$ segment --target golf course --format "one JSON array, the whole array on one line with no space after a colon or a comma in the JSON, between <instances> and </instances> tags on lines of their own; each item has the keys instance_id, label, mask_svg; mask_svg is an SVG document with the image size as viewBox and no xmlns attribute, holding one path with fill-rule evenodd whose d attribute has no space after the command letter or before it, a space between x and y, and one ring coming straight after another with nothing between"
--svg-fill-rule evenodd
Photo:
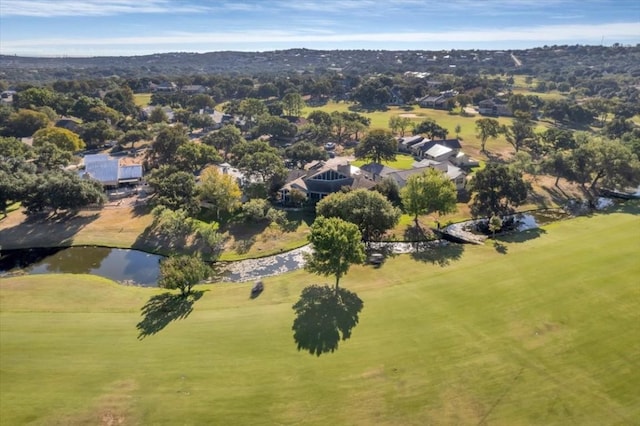
<instances>
[{"instance_id":1,"label":"golf course","mask_svg":"<svg viewBox=\"0 0 640 426\"><path fill-rule=\"evenodd\" d=\"M299 271L265 279L263 293L251 299L252 283L201 285L188 301L161 289L126 286L91 275L38 275L0 278L0 425L240 425L301 424L322 425L634 425L640 420L640 202L630 201L591 215L555 222L538 229L507 235L480 246L452 245L388 258L378 269L370 265L353 266L339 284L357 295L364 304L350 338L340 342L337 350L316 356L298 349L293 337L294 306L303 288L312 284L332 284L334 280Z\"/></svg>"}]
</instances>

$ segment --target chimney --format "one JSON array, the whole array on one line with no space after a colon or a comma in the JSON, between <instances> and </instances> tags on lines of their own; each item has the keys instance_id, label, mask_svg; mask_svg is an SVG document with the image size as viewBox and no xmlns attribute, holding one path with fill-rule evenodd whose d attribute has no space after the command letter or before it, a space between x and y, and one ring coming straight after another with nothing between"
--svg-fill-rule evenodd
<instances>
[{"instance_id":1,"label":"chimney","mask_svg":"<svg viewBox=\"0 0 640 426\"><path fill-rule=\"evenodd\" d=\"M347 177L351 177L351 169L350 162L345 163L347 164L339 164L337 167L337 171Z\"/></svg>"}]
</instances>

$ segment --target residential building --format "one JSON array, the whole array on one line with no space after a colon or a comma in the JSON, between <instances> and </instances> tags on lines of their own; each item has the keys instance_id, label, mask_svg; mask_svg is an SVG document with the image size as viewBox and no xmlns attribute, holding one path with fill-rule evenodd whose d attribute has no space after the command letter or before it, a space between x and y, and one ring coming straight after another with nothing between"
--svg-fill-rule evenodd
<instances>
[{"instance_id":1,"label":"residential building","mask_svg":"<svg viewBox=\"0 0 640 426\"><path fill-rule=\"evenodd\" d=\"M80 173L81 177L89 177L99 181L104 187L113 188L123 185L141 182L143 175L142 165L120 165L120 160L105 154L93 154L84 156L84 169Z\"/></svg>"},{"instance_id":2,"label":"residential building","mask_svg":"<svg viewBox=\"0 0 640 426\"><path fill-rule=\"evenodd\" d=\"M282 203L289 203L289 193L295 189L305 194L308 200L315 202L320 200L329 194L337 192L344 188L356 189L361 188L371 189L376 183L357 167L350 164L350 162L342 158L336 158L325 161L315 161L311 163L303 170L294 171L288 178L286 183L280 190L280 198Z\"/></svg>"}]
</instances>

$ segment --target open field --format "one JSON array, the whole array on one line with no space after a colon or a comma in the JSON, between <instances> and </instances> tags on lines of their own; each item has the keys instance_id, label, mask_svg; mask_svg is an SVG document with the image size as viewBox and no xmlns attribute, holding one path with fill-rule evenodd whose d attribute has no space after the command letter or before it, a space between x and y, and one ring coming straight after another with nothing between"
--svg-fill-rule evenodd
<instances>
[{"instance_id":1,"label":"open field","mask_svg":"<svg viewBox=\"0 0 640 426\"><path fill-rule=\"evenodd\" d=\"M138 93L134 94L134 101L137 106L141 107L145 107L149 105L150 103L152 94L150 93Z\"/></svg>"},{"instance_id":2,"label":"open field","mask_svg":"<svg viewBox=\"0 0 640 426\"><path fill-rule=\"evenodd\" d=\"M142 307L160 290L119 286L107 280L88 276L38 276L0 279L0 418L3 424L66 425L95 424L290 424L417 425L430 424L563 425L567 424L632 425L640 418L640 397L636 389L640 379L640 289L638 285L640 241L640 207L636 201L614 211L555 223L543 229L505 238L499 251L490 244L483 246L457 246L442 252L391 258L381 268L353 267L342 283L364 300L364 308L350 340L342 343L336 352L317 357L298 351L292 338L293 305L304 285L332 281L297 272L265 280L265 292L254 300L249 299L250 284L203 286L202 297L184 310L185 317L167 324L166 312L150 309L145 328L139 327Z\"/></svg>"}]
</instances>

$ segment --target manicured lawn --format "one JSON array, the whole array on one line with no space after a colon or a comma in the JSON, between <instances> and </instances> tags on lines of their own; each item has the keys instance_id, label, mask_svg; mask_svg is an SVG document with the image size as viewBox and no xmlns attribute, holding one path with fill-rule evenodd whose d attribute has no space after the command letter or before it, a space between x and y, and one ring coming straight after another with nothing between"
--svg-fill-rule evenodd
<instances>
[{"instance_id":1,"label":"manicured lawn","mask_svg":"<svg viewBox=\"0 0 640 426\"><path fill-rule=\"evenodd\" d=\"M150 93L137 93L135 94L134 95L134 101L137 106L144 107L148 106L150 103L152 94Z\"/></svg>"},{"instance_id":2,"label":"manicured lawn","mask_svg":"<svg viewBox=\"0 0 640 426\"><path fill-rule=\"evenodd\" d=\"M265 292L256 299L249 299L250 284L205 286L190 314L163 327L166 313L158 312L155 333L138 340L142 306L160 290L120 286L106 280L87 276L38 276L0 279L0 418L3 424L318 424L496 424L500 425L633 424L640 418L639 370L640 348L639 224L637 202L634 207L556 223L541 231L509 237L499 252L492 246L456 246L446 251L425 253L419 261L406 254L389 260L381 268L353 267L341 283L364 300L364 308L350 340L341 343L338 351L318 357L297 351L292 336L293 306L304 285L332 281L298 272L265 280Z\"/></svg>"},{"instance_id":3,"label":"manicured lawn","mask_svg":"<svg viewBox=\"0 0 640 426\"><path fill-rule=\"evenodd\" d=\"M401 170L407 170L411 169L413 164L415 160L412 156L403 154L398 154L395 161L389 161L387 162L383 161L382 164L389 167ZM361 160L357 160L352 162L352 164L359 167L363 165L368 163L368 161Z\"/></svg>"}]
</instances>

